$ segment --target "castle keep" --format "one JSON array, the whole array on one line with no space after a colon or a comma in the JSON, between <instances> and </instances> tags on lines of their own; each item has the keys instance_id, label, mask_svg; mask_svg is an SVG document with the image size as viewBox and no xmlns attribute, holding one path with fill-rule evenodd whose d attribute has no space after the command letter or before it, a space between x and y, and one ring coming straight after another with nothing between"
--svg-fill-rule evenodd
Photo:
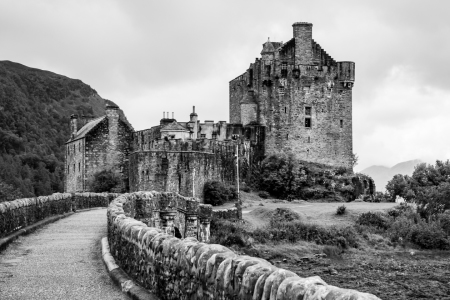
<instances>
[{"instance_id":1,"label":"castle keep","mask_svg":"<svg viewBox=\"0 0 450 300\"><path fill-rule=\"evenodd\" d=\"M335 166L352 167L352 90L355 74L355 64L351 62L336 62L312 38L312 24L300 22L293 25L293 38L285 43L267 41L263 46L261 57L252 62L247 71L229 83L230 103L230 123L209 121L200 122L194 108L187 121L180 122L165 113L157 126L136 132L120 118L116 107L108 105L105 116L91 120L80 120L74 115L71 121L72 136L66 144L66 173L65 192L89 191L93 174L105 169L111 170L121 177L123 191L135 191L152 190L178 193L184 196L202 198L204 182L215 180L233 183L236 177L236 150L238 145L241 169L240 177L244 181L249 178L252 170L265 156L281 152L294 154L298 159Z\"/></svg>"},{"instance_id":2,"label":"castle keep","mask_svg":"<svg viewBox=\"0 0 450 300\"><path fill-rule=\"evenodd\" d=\"M265 149L267 155L281 151L293 154L299 159L335 166L351 167L352 151L352 89L355 77L355 64L351 62L337 62L317 43L312 38L312 24L300 22L293 24L293 38L285 43L267 41L263 46L261 57L252 62L247 71L230 82L229 86L230 102L230 122L243 124L256 123L266 127Z\"/></svg>"}]
</instances>

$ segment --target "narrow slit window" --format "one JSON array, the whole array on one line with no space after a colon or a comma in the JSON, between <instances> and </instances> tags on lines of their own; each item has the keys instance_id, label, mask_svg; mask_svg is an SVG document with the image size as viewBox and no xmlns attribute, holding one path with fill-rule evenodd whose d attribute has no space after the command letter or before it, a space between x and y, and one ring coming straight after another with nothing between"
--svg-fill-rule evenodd
<instances>
[{"instance_id":1,"label":"narrow slit window","mask_svg":"<svg viewBox=\"0 0 450 300\"><path fill-rule=\"evenodd\" d=\"M289 138L289 134L286 134L286 138L288 141Z\"/></svg>"},{"instance_id":2,"label":"narrow slit window","mask_svg":"<svg viewBox=\"0 0 450 300\"><path fill-rule=\"evenodd\" d=\"M343 128L343 120L340 120L340 128Z\"/></svg>"},{"instance_id":3,"label":"narrow slit window","mask_svg":"<svg viewBox=\"0 0 450 300\"><path fill-rule=\"evenodd\" d=\"M288 73L287 64L287 62L283 62L281 65L281 77L286 78Z\"/></svg>"},{"instance_id":4,"label":"narrow slit window","mask_svg":"<svg viewBox=\"0 0 450 300\"><path fill-rule=\"evenodd\" d=\"M287 107L284 107L284 113L287 113Z\"/></svg>"},{"instance_id":5,"label":"narrow slit window","mask_svg":"<svg viewBox=\"0 0 450 300\"><path fill-rule=\"evenodd\" d=\"M311 139L308 135L308 143L311 143Z\"/></svg>"},{"instance_id":6,"label":"narrow slit window","mask_svg":"<svg viewBox=\"0 0 450 300\"><path fill-rule=\"evenodd\" d=\"M80 173L81 169L81 164L79 161L78 166L78 170Z\"/></svg>"},{"instance_id":7,"label":"narrow slit window","mask_svg":"<svg viewBox=\"0 0 450 300\"><path fill-rule=\"evenodd\" d=\"M75 164L73 164L73 170L75 174L76 171Z\"/></svg>"},{"instance_id":8,"label":"narrow slit window","mask_svg":"<svg viewBox=\"0 0 450 300\"><path fill-rule=\"evenodd\" d=\"M307 128L311 128L311 118L305 118L305 127Z\"/></svg>"}]
</instances>

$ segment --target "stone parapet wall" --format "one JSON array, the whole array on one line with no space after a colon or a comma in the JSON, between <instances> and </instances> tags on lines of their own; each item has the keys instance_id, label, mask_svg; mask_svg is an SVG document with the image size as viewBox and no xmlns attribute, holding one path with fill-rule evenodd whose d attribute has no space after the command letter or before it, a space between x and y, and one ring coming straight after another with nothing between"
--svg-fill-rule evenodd
<instances>
[{"instance_id":1,"label":"stone parapet wall","mask_svg":"<svg viewBox=\"0 0 450 300\"><path fill-rule=\"evenodd\" d=\"M294 273L274 266L264 259L240 255L221 245L204 243L193 237L182 239L177 238L160 228L150 227L144 223L128 216L130 212L127 207L133 207L129 203L143 196L135 193L120 196L111 203L108 209L108 239L111 253L119 266L141 285L163 299L283 299L374 300L379 298L373 295L352 290L335 287L327 284L318 276L303 278Z\"/></svg>"},{"instance_id":2,"label":"stone parapet wall","mask_svg":"<svg viewBox=\"0 0 450 300\"><path fill-rule=\"evenodd\" d=\"M238 211L236 207L231 207L233 208L218 209L214 209L212 214L214 219L225 219L229 220L234 219L238 219Z\"/></svg>"},{"instance_id":3,"label":"stone parapet wall","mask_svg":"<svg viewBox=\"0 0 450 300\"><path fill-rule=\"evenodd\" d=\"M15 231L52 216L63 214L81 209L96 207L107 207L110 202L120 194L104 193L100 194L96 193L56 193L51 195L19 199L12 201L0 203L0 238L7 236Z\"/></svg>"}]
</instances>

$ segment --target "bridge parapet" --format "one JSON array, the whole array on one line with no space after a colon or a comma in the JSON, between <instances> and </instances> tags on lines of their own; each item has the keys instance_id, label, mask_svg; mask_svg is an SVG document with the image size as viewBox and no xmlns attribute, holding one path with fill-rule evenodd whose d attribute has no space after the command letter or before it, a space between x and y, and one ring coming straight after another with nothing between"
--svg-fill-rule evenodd
<instances>
[{"instance_id":1,"label":"bridge parapet","mask_svg":"<svg viewBox=\"0 0 450 300\"><path fill-rule=\"evenodd\" d=\"M0 203L0 239L20 229L52 216L60 215L81 209L97 207L107 207L112 200L120 195L115 193L56 193L51 195L19 199L12 201Z\"/></svg>"},{"instance_id":2,"label":"bridge parapet","mask_svg":"<svg viewBox=\"0 0 450 300\"><path fill-rule=\"evenodd\" d=\"M177 193L140 192L118 196L108 207L108 239L111 252L119 266L141 285L162 299L313 299L330 299L375 300L379 298L374 295L328 285L318 276L303 278L292 272L277 267L263 259L238 254L224 246L206 243L209 238L209 226L208 219L211 215L210 207L206 206L202 210L200 204L197 216L200 220L197 226L202 227L202 222L208 225L198 229L197 236L185 235L184 239L177 238L164 226L150 227L155 221L138 220L132 217L137 214L139 201L150 201L152 207L157 207L158 199L166 199L171 205L165 206L165 212L174 211L175 203L192 200L179 198Z\"/></svg>"}]
</instances>

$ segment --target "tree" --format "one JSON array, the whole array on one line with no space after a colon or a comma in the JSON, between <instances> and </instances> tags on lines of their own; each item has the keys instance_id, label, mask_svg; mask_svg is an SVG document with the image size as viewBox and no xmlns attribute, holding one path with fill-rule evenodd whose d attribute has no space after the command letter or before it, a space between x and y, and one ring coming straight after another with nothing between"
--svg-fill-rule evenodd
<instances>
[{"instance_id":1,"label":"tree","mask_svg":"<svg viewBox=\"0 0 450 300\"><path fill-rule=\"evenodd\" d=\"M102 192L111 192L114 190L113 189L117 188L120 183L120 178L113 171L109 170L103 170L94 174L92 183L91 184L91 188L93 192L101 193Z\"/></svg>"},{"instance_id":2,"label":"tree","mask_svg":"<svg viewBox=\"0 0 450 300\"><path fill-rule=\"evenodd\" d=\"M414 192L409 190L411 190L410 181L411 183L411 179L408 175L397 174L387 183L386 188L391 200L395 201L396 196L399 196L409 200L413 197L414 193Z\"/></svg>"}]
</instances>

